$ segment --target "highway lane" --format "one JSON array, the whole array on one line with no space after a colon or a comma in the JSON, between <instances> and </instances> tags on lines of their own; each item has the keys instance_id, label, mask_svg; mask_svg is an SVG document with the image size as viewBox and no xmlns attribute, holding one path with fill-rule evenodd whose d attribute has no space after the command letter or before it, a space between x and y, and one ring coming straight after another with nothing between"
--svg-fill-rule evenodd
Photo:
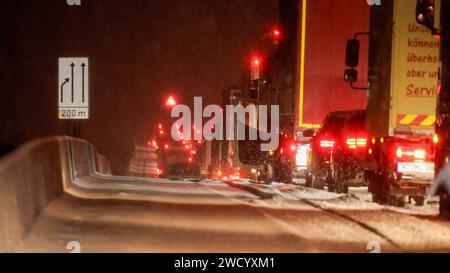
<instances>
[{"instance_id":1,"label":"highway lane","mask_svg":"<svg viewBox=\"0 0 450 273\"><path fill-rule=\"evenodd\" d=\"M114 186L117 181L112 180L109 189L84 192L78 196L76 191L64 194L49 204L38 218L26 237L14 251L50 252L66 252L67 242L76 241L80 243L82 252L261 252L367 252L368 243L374 241L380 244L382 252L425 251L450 251L450 222L439 219L436 213L423 214L406 211L399 211L361 200L353 195L342 195L307 189L299 185L260 185L248 184L246 188L238 185L206 182L190 185L201 187L211 193L207 196L194 193L173 199L170 194L157 194L142 190L142 183L133 184L132 179L126 188ZM172 195L178 184L181 192L187 187L181 183L172 184Z\"/></svg>"}]
</instances>

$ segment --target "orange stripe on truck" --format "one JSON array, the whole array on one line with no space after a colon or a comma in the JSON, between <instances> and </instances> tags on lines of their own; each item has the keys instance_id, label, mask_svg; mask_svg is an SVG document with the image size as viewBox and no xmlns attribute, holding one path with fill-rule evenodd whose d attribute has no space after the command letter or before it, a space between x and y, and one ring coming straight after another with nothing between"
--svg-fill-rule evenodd
<instances>
[{"instance_id":1,"label":"orange stripe on truck","mask_svg":"<svg viewBox=\"0 0 450 273\"><path fill-rule=\"evenodd\" d=\"M397 125L403 125L424 126L432 126L435 124L436 120L436 116L434 115L427 115L407 114L401 114L397 115Z\"/></svg>"}]
</instances>

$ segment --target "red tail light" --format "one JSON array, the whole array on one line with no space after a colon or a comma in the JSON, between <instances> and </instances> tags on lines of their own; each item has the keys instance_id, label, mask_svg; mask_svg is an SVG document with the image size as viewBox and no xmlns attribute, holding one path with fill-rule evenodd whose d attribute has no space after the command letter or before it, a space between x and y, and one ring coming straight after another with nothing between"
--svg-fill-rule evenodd
<instances>
[{"instance_id":1,"label":"red tail light","mask_svg":"<svg viewBox=\"0 0 450 273\"><path fill-rule=\"evenodd\" d=\"M365 138L348 138L347 141L347 145L349 149L365 148L367 145L367 139Z\"/></svg>"},{"instance_id":2,"label":"red tail light","mask_svg":"<svg viewBox=\"0 0 450 273\"><path fill-rule=\"evenodd\" d=\"M154 140L150 140L152 141L148 141L147 145L153 147L155 149L159 149L157 142Z\"/></svg>"},{"instance_id":3,"label":"red tail light","mask_svg":"<svg viewBox=\"0 0 450 273\"><path fill-rule=\"evenodd\" d=\"M335 143L333 140L321 140L320 143L320 147L325 148L333 148Z\"/></svg>"},{"instance_id":4,"label":"red tail light","mask_svg":"<svg viewBox=\"0 0 450 273\"><path fill-rule=\"evenodd\" d=\"M417 160L422 160L426 159L427 154L426 150L422 149L417 149L411 150L413 149L407 149L397 148L396 154L398 159L403 158L413 158Z\"/></svg>"}]
</instances>

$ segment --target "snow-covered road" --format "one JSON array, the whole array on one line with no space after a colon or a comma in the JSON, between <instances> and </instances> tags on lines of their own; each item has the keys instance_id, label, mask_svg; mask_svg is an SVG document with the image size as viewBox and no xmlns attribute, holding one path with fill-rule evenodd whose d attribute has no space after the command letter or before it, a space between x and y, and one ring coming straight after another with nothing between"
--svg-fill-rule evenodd
<instances>
[{"instance_id":1,"label":"snow-covered road","mask_svg":"<svg viewBox=\"0 0 450 273\"><path fill-rule=\"evenodd\" d=\"M115 252L263 252L369 252L368 246L379 244L382 252L450 251L450 223L437 217L437 206L433 204L420 208L408 207L401 209L371 203L365 188L352 188L348 195L338 194L306 188L301 185L289 185L281 183L266 185L244 182L227 184L214 182L189 182L170 184L170 193L161 194L145 190L141 182L133 186L133 180L118 191L113 190L115 181L110 181L109 189L102 191L84 192L78 196L76 192L66 193L53 201L41 214L26 237L15 251L38 251L67 252L66 245L72 241L79 242L82 252L110 251ZM179 192L193 186L204 193L193 192L184 196L175 195L178 186Z\"/></svg>"}]
</instances>

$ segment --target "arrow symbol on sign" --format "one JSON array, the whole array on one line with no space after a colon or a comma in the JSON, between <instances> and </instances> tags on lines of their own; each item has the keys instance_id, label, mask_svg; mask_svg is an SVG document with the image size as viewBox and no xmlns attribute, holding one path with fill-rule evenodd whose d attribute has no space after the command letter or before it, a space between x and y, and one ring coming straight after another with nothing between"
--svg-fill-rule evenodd
<instances>
[{"instance_id":1,"label":"arrow symbol on sign","mask_svg":"<svg viewBox=\"0 0 450 273\"><path fill-rule=\"evenodd\" d=\"M82 101L84 104L85 100L85 68L86 66L84 62L83 62L81 66L82 66Z\"/></svg>"},{"instance_id":2,"label":"arrow symbol on sign","mask_svg":"<svg viewBox=\"0 0 450 273\"><path fill-rule=\"evenodd\" d=\"M74 100L74 68L75 66L73 62L70 66L71 66L71 101L73 104Z\"/></svg>"},{"instance_id":3,"label":"arrow symbol on sign","mask_svg":"<svg viewBox=\"0 0 450 273\"><path fill-rule=\"evenodd\" d=\"M63 103L63 96L64 92L63 91L64 85L68 83L70 79L68 78L64 79L66 80L61 84L61 89L60 93L61 92L60 96L61 100L61 103Z\"/></svg>"}]
</instances>

